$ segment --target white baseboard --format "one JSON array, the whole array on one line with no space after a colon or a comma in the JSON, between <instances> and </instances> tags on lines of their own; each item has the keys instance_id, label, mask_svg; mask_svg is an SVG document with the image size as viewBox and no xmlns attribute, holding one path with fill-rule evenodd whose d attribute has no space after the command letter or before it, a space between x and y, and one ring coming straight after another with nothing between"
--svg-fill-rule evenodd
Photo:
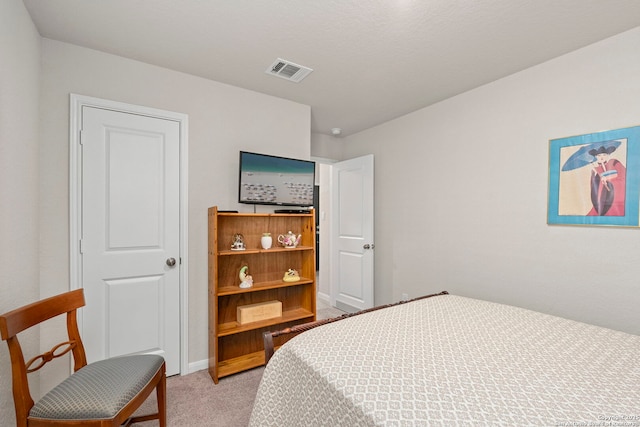
<instances>
[{"instance_id":1,"label":"white baseboard","mask_svg":"<svg viewBox=\"0 0 640 427\"><path fill-rule=\"evenodd\" d=\"M184 375L194 373L199 371L208 369L208 358L203 360L189 363L188 366L188 372L181 374Z\"/></svg>"},{"instance_id":2,"label":"white baseboard","mask_svg":"<svg viewBox=\"0 0 640 427\"><path fill-rule=\"evenodd\" d=\"M328 305L330 305L330 295L324 293L318 292L317 295L317 300L327 304Z\"/></svg>"}]
</instances>

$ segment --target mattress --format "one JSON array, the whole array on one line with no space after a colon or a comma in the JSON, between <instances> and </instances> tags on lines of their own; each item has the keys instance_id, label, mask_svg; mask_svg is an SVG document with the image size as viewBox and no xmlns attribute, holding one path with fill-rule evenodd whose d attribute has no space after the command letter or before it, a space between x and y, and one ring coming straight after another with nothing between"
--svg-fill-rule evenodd
<instances>
[{"instance_id":1,"label":"mattress","mask_svg":"<svg viewBox=\"0 0 640 427\"><path fill-rule=\"evenodd\" d=\"M251 417L250 426L428 426L476 425L534 426L619 425L640 426L640 337L511 306L452 295L442 295L351 317L315 328L296 336L277 350L265 369Z\"/></svg>"}]
</instances>

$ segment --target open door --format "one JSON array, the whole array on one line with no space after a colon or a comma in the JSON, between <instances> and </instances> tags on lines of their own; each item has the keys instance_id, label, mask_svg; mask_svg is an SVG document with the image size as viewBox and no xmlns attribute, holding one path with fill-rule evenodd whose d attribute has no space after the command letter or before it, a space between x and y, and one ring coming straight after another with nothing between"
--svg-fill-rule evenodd
<instances>
[{"instance_id":1,"label":"open door","mask_svg":"<svg viewBox=\"0 0 640 427\"><path fill-rule=\"evenodd\" d=\"M374 161L373 154L333 164L331 170L331 257L330 270L331 282L330 293L331 305L345 311L352 312L373 307L374 303L374 214L374 187L373 183Z\"/></svg>"}]
</instances>

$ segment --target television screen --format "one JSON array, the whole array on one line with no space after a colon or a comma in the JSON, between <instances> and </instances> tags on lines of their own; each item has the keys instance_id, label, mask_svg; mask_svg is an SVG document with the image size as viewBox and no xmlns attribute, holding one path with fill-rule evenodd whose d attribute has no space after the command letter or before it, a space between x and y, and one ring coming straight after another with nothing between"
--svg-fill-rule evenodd
<instances>
[{"instance_id":1,"label":"television screen","mask_svg":"<svg viewBox=\"0 0 640 427\"><path fill-rule=\"evenodd\" d=\"M239 203L274 205L308 207L313 206L315 181L315 162L248 152L240 151Z\"/></svg>"}]
</instances>

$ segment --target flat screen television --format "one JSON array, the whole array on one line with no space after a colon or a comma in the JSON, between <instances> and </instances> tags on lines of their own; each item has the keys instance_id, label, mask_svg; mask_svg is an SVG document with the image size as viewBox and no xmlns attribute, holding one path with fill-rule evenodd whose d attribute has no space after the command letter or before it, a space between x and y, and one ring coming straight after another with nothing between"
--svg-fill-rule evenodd
<instances>
[{"instance_id":1,"label":"flat screen television","mask_svg":"<svg viewBox=\"0 0 640 427\"><path fill-rule=\"evenodd\" d=\"M252 204L300 207L313 207L315 186L315 162L290 158L240 151L239 172L239 184L238 199L239 203Z\"/></svg>"}]
</instances>

